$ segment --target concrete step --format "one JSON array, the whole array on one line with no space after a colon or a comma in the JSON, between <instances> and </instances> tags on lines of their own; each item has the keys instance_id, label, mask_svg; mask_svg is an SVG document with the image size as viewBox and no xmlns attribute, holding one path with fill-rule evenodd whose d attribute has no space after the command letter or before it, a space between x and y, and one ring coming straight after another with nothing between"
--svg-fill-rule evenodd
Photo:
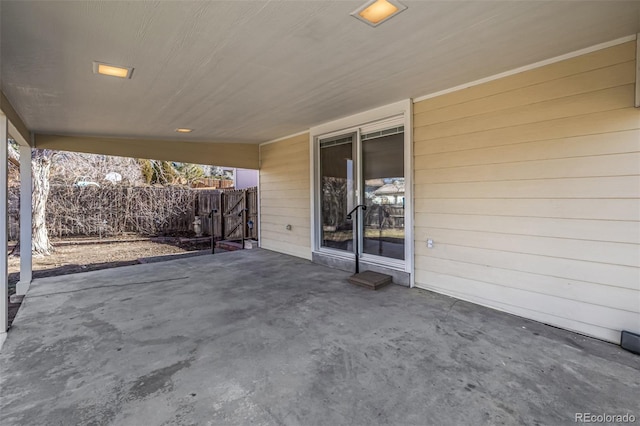
<instances>
[{"instance_id":1,"label":"concrete step","mask_svg":"<svg viewBox=\"0 0 640 426\"><path fill-rule=\"evenodd\" d=\"M374 290L376 290L392 282L392 276L372 271L366 271L359 273L355 274L348 278L348 281L353 284Z\"/></svg>"}]
</instances>

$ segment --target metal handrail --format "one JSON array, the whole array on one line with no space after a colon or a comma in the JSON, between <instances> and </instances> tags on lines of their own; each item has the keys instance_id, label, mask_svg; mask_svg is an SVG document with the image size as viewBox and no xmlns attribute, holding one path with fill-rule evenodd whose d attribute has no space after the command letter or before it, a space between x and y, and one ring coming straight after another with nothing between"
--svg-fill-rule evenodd
<instances>
[{"instance_id":1,"label":"metal handrail","mask_svg":"<svg viewBox=\"0 0 640 426\"><path fill-rule=\"evenodd\" d=\"M352 219L352 213L354 213L357 209L362 207L363 212L367 208L366 205L362 204L355 206L347 215L346 218L348 219Z\"/></svg>"},{"instance_id":2,"label":"metal handrail","mask_svg":"<svg viewBox=\"0 0 640 426\"><path fill-rule=\"evenodd\" d=\"M354 242L355 265L355 274L359 273L359 252L358 254L359 237L358 233L359 229L358 224L358 216L356 213L354 220L354 236L355 244ZM362 208L362 211L364 211L368 208L364 204L360 204L355 207L347 214L346 218L350 220L352 219L352 214L357 211L358 208Z\"/></svg>"}]
</instances>

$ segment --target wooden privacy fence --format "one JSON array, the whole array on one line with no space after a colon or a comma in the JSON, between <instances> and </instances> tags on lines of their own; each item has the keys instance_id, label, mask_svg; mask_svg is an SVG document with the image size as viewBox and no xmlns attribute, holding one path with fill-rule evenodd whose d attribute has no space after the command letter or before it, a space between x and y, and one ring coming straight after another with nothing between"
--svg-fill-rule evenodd
<instances>
[{"instance_id":1,"label":"wooden privacy fence","mask_svg":"<svg viewBox=\"0 0 640 426\"><path fill-rule=\"evenodd\" d=\"M214 217L214 229L216 239L241 239L243 218L239 213L245 208L245 237L257 239L257 188L242 190L208 190L173 187L132 187L110 186L96 187L52 186L47 204L46 220L50 236L55 237L78 236L115 236L127 233L134 233L146 236L186 236L193 235L195 215L200 215L203 235L211 235L211 225L208 216L212 209L217 209L218 213ZM9 239L16 241L19 237L19 188L11 188L9 208ZM222 214L224 207L226 213Z\"/></svg>"}]
</instances>

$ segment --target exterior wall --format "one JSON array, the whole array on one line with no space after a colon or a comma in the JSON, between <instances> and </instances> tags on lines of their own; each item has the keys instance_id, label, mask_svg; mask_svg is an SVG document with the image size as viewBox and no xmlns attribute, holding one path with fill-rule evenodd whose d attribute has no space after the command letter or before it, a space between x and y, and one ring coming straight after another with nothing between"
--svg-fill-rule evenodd
<instances>
[{"instance_id":1,"label":"exterior wall","mask_svg":"<svg viewBox=\"0 0 640 426\"><path fill-rule=\"evenodd\" d=\"M417 286L618 343L621 329L640 332L640 111L634 108L635 42L630 42L414 104L415 282ZM432 250L425 247L428 237L435 241Z\"/></svg>"},{"instance_id":2,"label":"exterior wall","mask_svg":"<svg viewBox=\"0 0 640 426\"><path fill-rule=\"evenodd\" d=\"M309 134L304 134L260 146L260 225L260 245L264 248L311 260L310 223L310 171ZM291 230L286 229L287 225L291 225Z\"/></svg>"}]
</instances>

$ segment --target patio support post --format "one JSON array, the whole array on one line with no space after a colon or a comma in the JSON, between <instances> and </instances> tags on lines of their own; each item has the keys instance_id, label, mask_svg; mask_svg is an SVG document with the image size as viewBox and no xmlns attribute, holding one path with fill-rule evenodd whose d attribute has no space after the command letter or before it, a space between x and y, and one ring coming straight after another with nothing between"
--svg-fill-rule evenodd
<instances>
[{"instance_id":1,"label":"patio support post","mask_svg":"<svg viewBox=\"0 0 640 426\"><path fill-rule=\"evenodd\" d=\"M7 262L8 248L7 228L8 224L7 211L7 191L8 147L8 121L6 115L0 112L0 277L2 290L0 290L0 349L6 338L8 327L8 266Z\"/></svg>"},{"instance_id":2,"label":"patio support post","mask_svg":"<svg viewBox=\"0 0 640 426\"><path fill-rule=\"evenodd\" d=\"M32 152L31 147L20 145L20 280L17 285L16 292L17 295L25 295L29 289L32 279L32 171L31 164Z\"/></svg>"}]
</instances>

